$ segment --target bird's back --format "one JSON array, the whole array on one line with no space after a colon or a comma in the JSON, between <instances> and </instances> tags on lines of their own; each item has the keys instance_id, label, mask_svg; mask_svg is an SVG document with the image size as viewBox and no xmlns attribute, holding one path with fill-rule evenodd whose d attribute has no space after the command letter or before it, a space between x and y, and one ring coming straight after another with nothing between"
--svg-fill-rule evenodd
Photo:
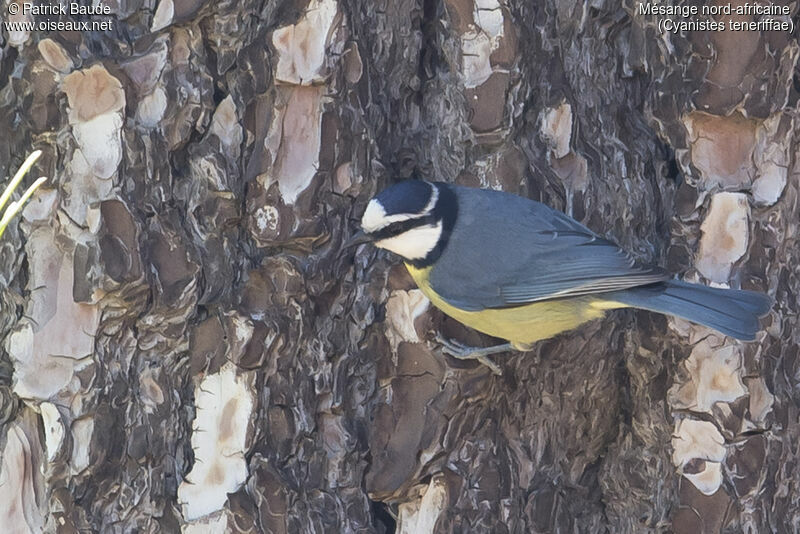
<instances>
[{"instance_id":1,"label":"bird's back","mask_svg":"<svg viewBox=\"0 0 800 534\"><path fill-rule=\"evenodd\" d=\"M503 192L447 185L455 191L458 205L458 215L447 245L430 273L431 284L452 304L469 310L516 305L542 300L613 290L665 279L666 275L661 269L638 266L631 257L614 244L602 238L575 220L539 202Z\"/></svg>"}]
</instances>

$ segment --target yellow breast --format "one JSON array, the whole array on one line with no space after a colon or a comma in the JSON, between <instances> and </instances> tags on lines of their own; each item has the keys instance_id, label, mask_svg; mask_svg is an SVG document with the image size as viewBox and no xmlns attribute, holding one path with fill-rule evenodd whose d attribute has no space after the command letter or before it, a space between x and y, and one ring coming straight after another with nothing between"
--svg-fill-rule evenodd
<instances>
[{"instance_id":1,"label":"yellow breast","mask_svg":"<svg viewBox=\"0 0 800 534\"><path fill-rule=\"evenodd\" d=\"M430 267L419 269L407 263L406 267L419 288L431 301L435 306L451 317L474 329L492 336L508 340L517 348L524 349L536 341L549 338L591 320L603 317L605 310L622 307L625 305L606 301L602 301L592 296L585 296L541 301L513 307L487 309L479 311L467 311L459 309L445 302L429 284Z\"/></svg>"}]
</instances>

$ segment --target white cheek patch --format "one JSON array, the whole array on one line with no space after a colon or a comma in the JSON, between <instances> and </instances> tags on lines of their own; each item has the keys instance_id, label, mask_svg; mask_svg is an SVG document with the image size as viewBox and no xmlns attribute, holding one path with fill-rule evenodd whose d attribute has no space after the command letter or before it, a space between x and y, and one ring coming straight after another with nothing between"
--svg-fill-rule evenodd
<instances>
[{"instance_id":1,"label":"white cheek patch","mask_svg":"<svg viewBox=\"0 0 800 534\"><path fill-rule=\"evenodd\" d=\"M429 225L413 228L399 235L377 241L374 243L377 247L385 249L395 253L408 260L420 260L426 257L436 246L442 234L442 222L440 221L435 225Z\"/></svg>"}]
</instances>

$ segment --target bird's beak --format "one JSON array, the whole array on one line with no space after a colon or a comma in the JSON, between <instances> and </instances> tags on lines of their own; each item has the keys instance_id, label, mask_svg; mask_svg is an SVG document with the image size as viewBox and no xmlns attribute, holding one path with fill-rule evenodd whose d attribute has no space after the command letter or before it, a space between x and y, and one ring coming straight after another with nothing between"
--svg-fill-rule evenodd
<instances>
[{"instance_id":1,"label":"bird's beak","mask_svg":"<svg viewBox=\"0 0 800 534\"><path fill-rule=\"evenodd\" d=\"M370 236L361 230L359 230L352 236L346 241L342 248L347 249L357 246L361 244L372 242L374 239Z\"/></svg>"}]
</instances>

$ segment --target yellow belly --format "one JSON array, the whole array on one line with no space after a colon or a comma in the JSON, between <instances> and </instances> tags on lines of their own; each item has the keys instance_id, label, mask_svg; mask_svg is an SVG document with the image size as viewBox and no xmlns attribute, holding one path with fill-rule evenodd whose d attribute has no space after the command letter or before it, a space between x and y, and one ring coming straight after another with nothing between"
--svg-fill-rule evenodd
<instances>
[{"instance_id":1,"label":"yellow belly","mask_svg":"<svg viewBox=\"0 0 800 534\"><path fill-rule=\"evenodd\" d=\"M562 332L573 329L584 323L604 316L606 310L625 307L625 304L599 299L593 296L584 296L541 301L514 307L486 309L479 311L467 311L461 310L447 303L434 292L428 283L430 267L419 269L407 264L405 265L419 288L431 301L435 306L451 317L474 329L492 336L508 340L517 348L523 349L540 340L552 337Z\"/></svg>"}]
</instances>

